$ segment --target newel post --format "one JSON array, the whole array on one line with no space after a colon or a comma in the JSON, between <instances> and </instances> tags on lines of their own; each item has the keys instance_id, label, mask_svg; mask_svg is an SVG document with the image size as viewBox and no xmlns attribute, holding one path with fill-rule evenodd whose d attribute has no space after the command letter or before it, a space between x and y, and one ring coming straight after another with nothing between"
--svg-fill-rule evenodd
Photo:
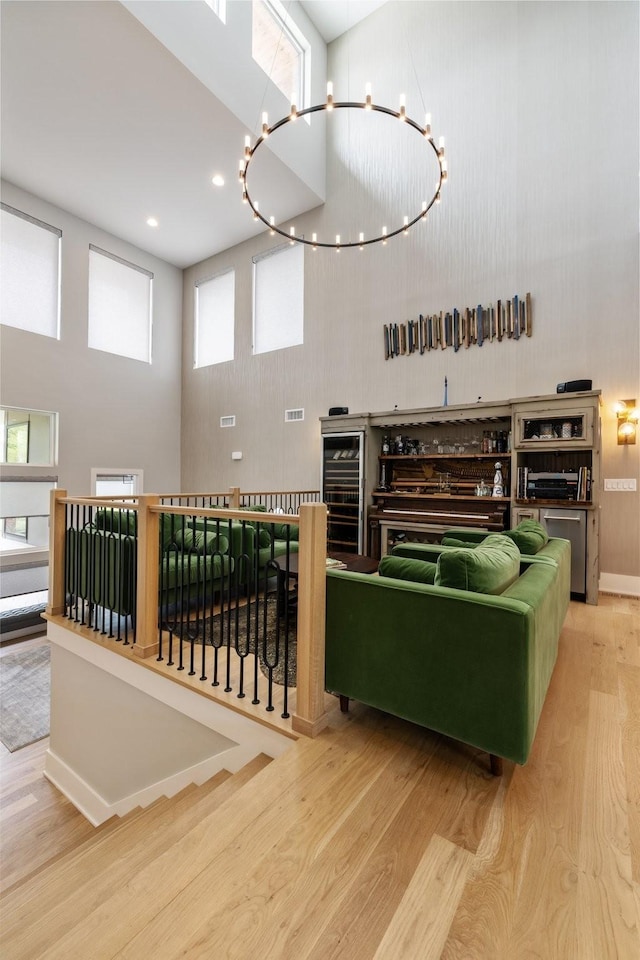
<instances>
[{"instance_id":1,"label":"newel post","mask_svg":"<svg viewBox=\"0 0 640 960\"><path fill-rule=\"evenodd\" d=\"M142 495L138 498L137 568L136 619L136 638L132 650L134 655L143 658L157 655L159 647L158 628L159 584L159 513L151 511L149 507L158 505L160 501L158 495Z\"/></svg>"},{"instance_id":2,"label":"newel post","mask_svg":"<svg viewBox=\"0 0 640 960\"><path fill-rule=\"evenodd\" d=\"M230 500L229 509L240 509L240 487L236 486L232 486L229 490L230 496Z\"/></svg>"},{"instance_id":3,"label":"newel post","mask_svg":"<svg viewBox=\"0 0 640 960\"><path fill-rule=\"evenodd\" d=\"M65 605L65 549L66 527L66 507L62 501L67 495L67 491L63 489L52 489L50 493L49 565L48 578L48 603L46 607L46 613L50 615L60 615L64 613Z\"/></svg>"},{"instance_id":4,"label":"newel post","mask_svg":"<svg viewBox=\"0 0 640 960\"><path fill-rule=\"evenodd\" d=\"M299 555L298 560L299 582L297 621L297 678L296 709L292 719L293 730L314 737L327 725L328 717L324 706L325 698L325 629L327 509L325 503L306 503L300 505Z\"/></svg>"}]
</instances>

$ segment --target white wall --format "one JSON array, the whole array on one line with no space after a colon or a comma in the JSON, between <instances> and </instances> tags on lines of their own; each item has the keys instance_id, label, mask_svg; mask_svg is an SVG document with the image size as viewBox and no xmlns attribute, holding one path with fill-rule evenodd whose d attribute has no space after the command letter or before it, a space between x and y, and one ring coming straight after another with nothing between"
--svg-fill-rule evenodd
<instances>
[{"instance_id":1,"label":"white wall","mask_svg":"<svg viewBox=\"0 0 640 960\"><path fill-rule=\"evenodd\" d=\"M27 193L7 182L2 183L2 201L62 230L61 337L59 341L5 326L1 326L2 349L1 372L3 405L59 412L59 456L57 469L47 468L38 472L59 475L58 485L76 495L90 493L91 467L126 466L144 469L146 491L155 492L177 490L180 483L181 271L176 268ZM151 365L87 348L88 272L89 243L99 246L153 272L153 361Z\"/></svg>"},{"instance_id":2,"label":"white wall","mask_svg":"<svg viewBox=\"0 0 640 960\"><path fill-rule=\"evenodd\" d=\"M352 413L441 404L444 377L448 376L450 404L555 392L557 382L586 377L603 393L603 476L639 477L639 447L617 447L611 404L619 397L640 397L638 226L638 5L630 3L390 2L329 47L329 74L336 90L361 100L365 82L372 81L375 102L394 106L405 91L409 115L420 121L430 109L435 133L446 135L450 177L442 204L408 235L363 251L305 251L305 344L290 350L255 357L251 356L251 256L275 244L266 234L185 271L182 458L184 489L223 489L235 482L246 488L318 486L320 418L333 405L347 405ZM533 299L533 337L472 348L384 360L382 324L416 318L418 314L488 303L530 291ZM328 199L319 217L344 235L349 208L396 202L405 179L419 177L419 166L400 171L374 159L359 167L350 161L349 130L338 136L328 160ZM193 281L229 266L236 268L236 360L213 368L192 370ZM614 574L640 575L639 494L606 494L602 498L601 568ZM284 408L304 406L304 423L283 424ZM238 427L220 431L218 416L235 413ZM317 229L310 214L296 224L301 233ZM244 450L244 460L231 462L231 450Z\"/></svg>"}]
</instances>

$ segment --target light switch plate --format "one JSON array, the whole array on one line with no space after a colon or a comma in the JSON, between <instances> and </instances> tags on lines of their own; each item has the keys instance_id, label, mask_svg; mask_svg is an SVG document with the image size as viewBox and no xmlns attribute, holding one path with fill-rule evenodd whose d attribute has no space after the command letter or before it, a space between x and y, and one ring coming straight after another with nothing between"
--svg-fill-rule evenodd
<instances>
[{"instance_id":1,"label":"light switch plate","mask_svg":"<svg viewBox=\"0 0 640 960\"><path fill-rule=\"evenodd\" d=\"M610 492L635 492L637 489L637 482L635 478L630 478L626 479L604 479L604 490Z\"/></svg>"}]
</instances>

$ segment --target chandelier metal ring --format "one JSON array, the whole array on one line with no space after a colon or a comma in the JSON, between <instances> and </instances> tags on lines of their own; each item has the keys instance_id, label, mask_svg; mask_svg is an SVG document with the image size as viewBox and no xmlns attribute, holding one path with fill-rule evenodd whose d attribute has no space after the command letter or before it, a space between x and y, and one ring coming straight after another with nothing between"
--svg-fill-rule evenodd
<instances>
[{"instance_id":1,"label":"chandelier metal ring","mask_svg":"<svg viewBox=\"0 0 640 960\"><path fill-rule=\"evenodd\" d=\"M243 200L247 202L253 212L254 218L263 222L272 233L276 233L290 241L300 243L317 248L343 249L357 247L361 249L365 246L381 242L385 243L389 239L402 233L406 234L411 227L425 218L432 206L440 201L440 193L442 185L447 179L447 166L444 156L443 139L437 147L431 132L429 121L424 127L406 115L403 105L399 111L370 102L369 96L366 102L333 102L329 95L327 102L309 107L299 111L293 105L290 113L269 127L263 115L263 131L252 148L246 140L244 158L240 163L239 178L242 184ZM434 151L438 165L439 176L433 195L429 201L423 201L421 211L410 220L406 215L402 226L389 232L385 232L365 240L362 233L358 241L341 242L337 237L336 242L321 241L315 238L311 239L296 234L293 226L288 233L276 226L273 217L269 220L260 212L257 201L252 200L247 183L247 175L250 164L258 149L270 135L285 125L307 115L319 112L340 109L359 109L378 112L395 118L416 130Z\"/></svg>"}]
</instances>

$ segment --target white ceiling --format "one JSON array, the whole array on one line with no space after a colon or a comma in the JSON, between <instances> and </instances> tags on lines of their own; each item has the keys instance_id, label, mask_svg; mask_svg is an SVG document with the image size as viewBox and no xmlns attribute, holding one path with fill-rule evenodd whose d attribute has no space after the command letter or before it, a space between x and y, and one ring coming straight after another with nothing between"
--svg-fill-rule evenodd
<instances>
[{"instance_id":1,"label":"white ceiling","mask_svg":"<svg viewBox=\"0 0 640 960\"><path fill-rule=\"evenodd\" d=\"M182 268L255 235L263 225L256 225L240 199L236 173L246 126L121 4L113 0L33 2L6 0L0 4L2 20L2 131L1 172L4 179ZM303 0L302 5L322 35L329 41L381 5L380 1ZM319 196L270 154L263 159L263 173L284 197L280 217L283 221L317 205ZM213 173L222 173L227 183L221 189L211 186ZM145 225L149 215L160 221L156 230Z\"/></svg>"}]
</instances>

